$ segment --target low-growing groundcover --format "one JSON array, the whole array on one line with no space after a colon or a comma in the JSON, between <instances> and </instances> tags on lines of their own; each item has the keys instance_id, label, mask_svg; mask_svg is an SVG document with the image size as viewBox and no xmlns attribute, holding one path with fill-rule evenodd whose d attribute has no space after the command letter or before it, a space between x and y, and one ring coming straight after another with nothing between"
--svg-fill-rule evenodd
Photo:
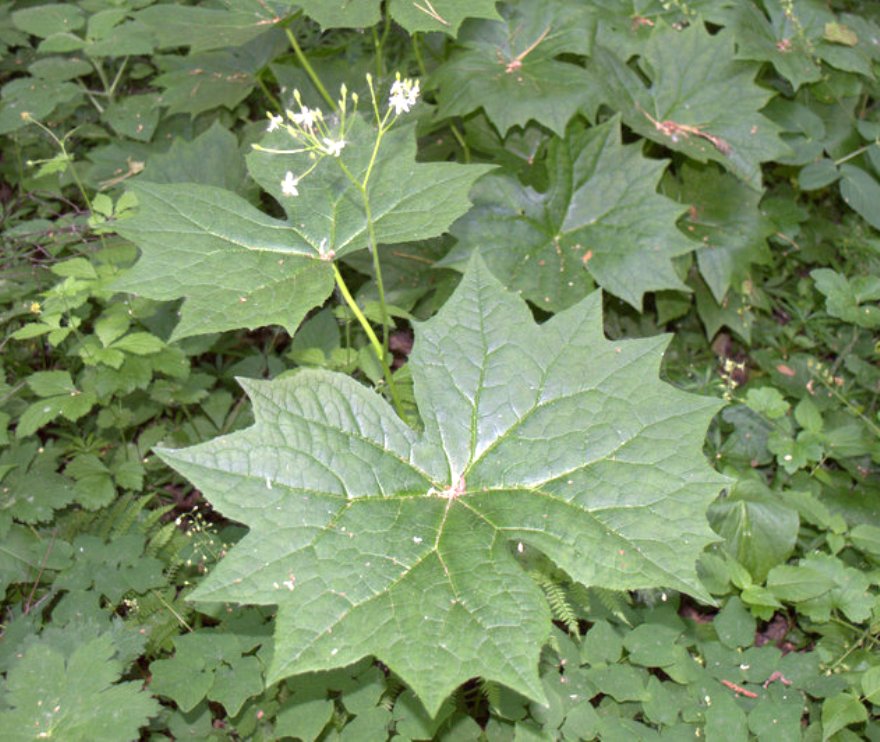
<instances>
[{"instance_id":1,"label":"low-growing groundcover","mask_svg":"<svg viewBox=\"0 0 880 742\"><path fill-rule=\"evenodd\" d=\"M880 416L880 239L879 9L863 3L798 0L387 2L82 0L68 3L0 2L3 383L0 389L0 586L5 592L0 664L0 724L5 739L797 740L880 739Z\"/></svg>"}]
</instances>

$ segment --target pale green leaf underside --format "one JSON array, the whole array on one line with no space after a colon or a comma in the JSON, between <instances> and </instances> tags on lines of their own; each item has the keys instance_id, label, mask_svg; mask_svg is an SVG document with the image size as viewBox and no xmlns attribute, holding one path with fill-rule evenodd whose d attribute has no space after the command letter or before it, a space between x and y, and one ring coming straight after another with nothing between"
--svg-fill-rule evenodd
<instances>
[{"instance_id":1,"label":"pale green leaf underside","mask_svg":"<svg viewBox=\"0 0 880 742\"><path fill-rule=\"evenodd\" d=\"M594 286L593 281L640 310L644 292L665 289L687 290L673 268L672 257L691 251L695 245L681 234L675 224L685 209L655 191L667 162L644 158L638 145L622 145L618 118L587 130L571 125L565 140L553 140L548 153L549 188L541 194L509 175L490 175L480 181L471 193L475 206L450 229L459 242L444 262L449 265L462 265L476 250L503 282L543 309L556 312L581 300Z\"/></svg>"},{"instance_id":2,"label":"pale green leaf underside","mask_svg":"<svg viewBox=\"0 0 880 742\"><path fill-rule=\"evenodd\" d=\"M754 83L758 65L735 60L733 38L727 30L710 35L702 24L698 23L681 30L661 26L652 33L641 52L640 65L652 82L648 85L613 52L601 47L595 48L593 54L595 81L603 88L606 103L621 113L626 124L636 132L701 162L714 160L757 190L761 189L760 163L778 158L789 150L779 137L779 128L759 112L773 96L772 92Z\"/></svg>"},{"instance_id":3,"label":"pale green leaf underside","mask_svg":"<svg viewBox=\"0 0 880 742\"><path fill-rule=\"evenodd\" d=\"M159 455L191 480L224 515L248 525L251 533L230 552L193 596L197 600L279 605L275 653L268 679L347 665L368 654L377 656L410 684L432 715L455 686L476 675L499 681L531 698L544 699L537 671L539 651L550 631L550 613L542 594L517 562L517 541L539 549L581 583L621 589L666 585L708 600L692 565L712 536L704 512L724 480L710 469L700 451L707 423L720 406L716 400L685 394L659 381L657 373L666 338L611 342L603 338L599 293L537 327L522 299L506 291L478 259L439 314L418 327L411 362L424 434L408 429L381 397L344 375L310 370L275 382L246 382L257 422L252 428L183 450L160 450Z\"/></svg>"}]
</instances>

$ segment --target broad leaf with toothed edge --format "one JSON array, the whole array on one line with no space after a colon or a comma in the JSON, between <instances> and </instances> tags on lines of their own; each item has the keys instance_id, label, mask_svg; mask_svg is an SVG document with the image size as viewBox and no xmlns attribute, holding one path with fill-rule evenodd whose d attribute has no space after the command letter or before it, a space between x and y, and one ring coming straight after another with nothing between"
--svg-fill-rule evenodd
<instances>
[{"instance_id":1,"label":"broad leaf with toothed edge","mask_svg":"<svg viewBox=\"0 0 880 742\"><path fill-rule=\"evenodd\" d=\"M701 162L713 160L757 190L762 190L760 163L778 158L790 151L779 136L779 127L759 112L775 94L754 82L759 65L734 59L734 37L724 29L712 36L700 22L681 30L658 25L641 50L638 64L651 83L647 86L641 77L610 50L596 46L591 61L595 81L603 90L604 100L612 109L620 111L627 126L637 133Z\"/></svg>"},{"instance_id":2,"label":"broad leaf with toothed edge","mask_svg":"<svg viewBox=\"0 0 880 742\"><path fill-rule=\"evenodd\" d=\"M579 65L557 58L564 54L585 55L590 52L593 23L587 9L557 0L521 3L504 11L504 20L471 20L464 24L456 42L461 46L434 72L433 79L437 86L438 116L445 117L469 114L481 108L503 136L514 126L525 126L531 120L535 120L561 136L570 120L580 108L594 110L596 97L585 70ZM459 84L462 79L469 81L466 85Z\"/></svg>"},{"instance_id":3,"label":"broad leaf with toothed edge","mask_svg":"<svg viewBox=\"0 0 880 742\"><path fill-rule=\"evenodd\" d=\"M410 33L439 31L454 36L465 18L498 18L494 0L391 0L389 4L390 15L396 22ZM306 14L325 28L366 28L381 21L381 0L300 0L299 4Z\"/></svg>"},{"instance_id":4,"label":"broad leaf with toothed edge","mask_svg":"<svg viewBox=\"0 0 880 742\"><path fill-rule=\"evenodd\" d=\"M707 424L720 406L717 400L685 393L658 380L658 369L668 337L613 341L604 339L599 291L538 327L523 300L503 288L478 258L474 260L454 295L435 317L417 326L411 367L424 433L416 433L396 416L384 399L345 375L310 369L277 381L242 381L254 405L255 426L184 450L159 449L160 457L192 481L224 516L246 524L250 530L191 596L196 600L277 605L276 648L268 674L270 683L296 674L345 666L373 654L409 684L432 716L455 687L476 675L497 681L533 699L545 699L537 668L540 650L551 631L551 614L542 593L518 562L521 549L538 549L579 582L618 590L667 585L708 601L693 565L712 536L704 511L725 481L708 466L701 449Z\"/></svg>"},{"instance_id":5,"label":"broad leaf with toothed edge","mask_svg":"<svg viewBox=\"0 0 880 742\"><path fill-rule=\"evenodd\" d=\"M161 300L186 298L172 340L205 333L278 324L293 333L307 312L327 299L334 284L329 257L346 255L368 246L367 218L360 192L341 170L342 163L353 177L362 181L371 157L376 129L358 117L346 134L346 144L339 159L325 156L298 184L299 196L285 196L280 185L289 171L301 176L314 165L308 153L282 154L255 152L248 157L248 167L255 180L284 206L288 220L271 218L232 192L204 185L139 183L132 188L139 198L139 214L118 224L117 231L141 247L141 260L113 287ZM384 135L367 188L377 241L388 244L432 238L443 233L470 205L467 195L474 180L490 168L486 166L464 166L452 163L417 163L413 127L397 125ZM285 131L275 131L265 136L262 145L274 149L295 149L297 144Z\"/></svg>"},{"instance_id":6,"label":"broad leaf with toothed edge","mask_svg":"<svg viewBox=\"0 0 880 742\"><path fill-rule=\"evenodd\" d=\"M541 194L509 174L491 174L477 183L471 194L475 206L449 230L460 241L440 264L462 267L476 250L499 278L542 309L554 312L572 305L595 287L593 281L640 310L644 292L665 289L687 290L674 269L672 257L691 251L696 245L682 235L675 224L686 208L655 192L667 162L643 157L639 145L622 145L618 118L588 129L572 123L565 139L552 140L547 157L549 187Z\"/></svg>"}]
</instances>

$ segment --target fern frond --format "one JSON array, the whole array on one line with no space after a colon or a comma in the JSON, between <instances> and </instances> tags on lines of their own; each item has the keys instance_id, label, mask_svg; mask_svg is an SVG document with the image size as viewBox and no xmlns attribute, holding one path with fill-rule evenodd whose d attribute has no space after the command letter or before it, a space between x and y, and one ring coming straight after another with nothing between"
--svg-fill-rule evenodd
<instances>
[{"instance_id":1,"label":"fern frond","mask_svg":"<svg viewBox=\"0 0 880 742\"><path fill-rule=\"evenodd\" d=\"M551 576L534 570L531 575L545 594L554 619L564 625L569 633L575 636L579 636L579 623L577 615L567 597L565 588L555 579Z\"/></svg>"},{"instance_id":2,"label":"fern frond","mask_svg":"<svg viewBox=\"0 0 880 742\"><path fill-rule=\"evenodd\" d=\"M480 676L479 681L480 689L490 708L495 709L499 708L501 702L500 689L498 684Z\"/></svg>"},{"instance_id":3,"label":"fern frond","mask_svg":"<svg viewBox=\"0 0 880 742\"><path fill-rule=\"evenodd\" d=\"M161 518L174 509L174 505L166 505L168 506L159 507L152 510L149 510L139 523L140 528L143 533L147 533L157 525L160 523Z\"/></svg>"},{"instance_id":4,"label":"fern frond","mask_svg":"<svg viewBox=\"0 0 880 742\"><path fill-rule=\"evenodd\" d=\"M628 626L632 626L628 613L629 603L629 597L628 593L597 587L590 587L589 592L590 596L595 597L602 606L617 619Z\"/></svg>"},{"instance_id":5,"label":"fern frond","mask_svg":"<svg viewBox=\"0 0 880 742\"><path fill-rule=\"evenodd\" d=\"M140 517L142 512L153 497L150 495L146 495L136 499L132 499L131 503L128 508L124 511L123 515L114 526L112 536L117 537L129 533L134 525Z\"/></svg>"},{"instance_id":6,"label":"fern frond","mask_svg":"<svg viewBox=\"0 0 880 742\"><path fill-rule=\"evenodd\" d=\"M172 541L177 530L176 524L172 521L164 525L156 531L150 536L144 551L145 555L156 557L160 551Z\"/></svg>"}]
</instances>

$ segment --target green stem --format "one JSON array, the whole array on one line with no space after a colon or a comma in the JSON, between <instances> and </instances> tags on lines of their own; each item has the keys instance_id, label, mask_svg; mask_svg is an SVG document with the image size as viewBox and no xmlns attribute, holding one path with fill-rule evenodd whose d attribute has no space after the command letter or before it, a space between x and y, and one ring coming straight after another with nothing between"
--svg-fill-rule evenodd
<instances>
[{"instance_id":1,"label":"green stem","mask_svg":"<svg viewBox=\"0 0 880 742\"><path fill-rule=\"evenodd\" d=\"M422 78L427 79L427 72L424 60L421 51L419 43L419 33L415 32L411 37L414 55Z\"/></svg>"},{"instance_id":2,"label":"green stem","mask_svg":"<svg viewBox=\"0 0 880 742\"><path fill-rule=\"evenodd\" d=\"M834 165L838 166L846 162L859 156L868 150L872 146L876 144L880 144L880 139L875 140L875 141L863 146L844 156L834 161Z\"/></svg>"},{"instance_id":3,"label":"green stem","mask_svg":"<svg viewBox=\"0 0 880 742\"><path fill-rule=\"evenodd\" d=\"M306 72L313 84L330 107L332 111L337 112L337 103L329 94L298 43L294 34L288 27L284 29L293 50L298 60Z\"/></svg>"},{"instance_id":4,"label":"green stem","mask_svg":"<svg viewBox=\"0 0 880 742\"><path fill-rule=\"evenodd\" d=\"M369 241L380 304L381 319L383 330L382 345L383 357L387 354L390 328L390 320L387 308L383 279L378 251L378 247L372 215L368 192L368 185L378 154L388 115L379 123L379 130L374 144L369 163L362 182L357 180L341 160L339 165L350 181L360 192L364 206ZM375 94L373 96L375 108Z\"/></svg>"},{"instance_id":5,"label":"green stem","mask_svg":"<svg viewBox=\"0 0 880 742\"><path fill-rule=\"evenodd\" d=\"M374 44L376 51L376 69L378 78L382 79L385 74L384 58L382 52L390 30L390 15L386 10L381 38L377 33L375 25L372 29L372 33Z\"/></svg>"},{"instance_id":6,"label":"green stem","mask_svg":"<svg viewBox=\"0 0 880 742\"><path fill-rule=\"evenodd\" d=\"M365 189L362 193L366 216L370 248L379 297L381 317L383 331L382 344L383 354L387 354L389 347L390 319L387 309L384 286L380 263L376 238L369 200Z\"/></svg>"},{"instance_id":7,"label":"green stem","mask_svg":"<svg viewBox=\"0 0 880 742\"><path fill-rule=\"evenodd\" d=\"M870 627L867 627L844 653L834 663L829 666L829 669L833 669L841 665L848 656L862 645L864 641L870 639L871 634Z\"/></svg>"},{"instance_id":8,"label":"green stem","mask_svg":"<svg viewBox=\"0 0 880 742\"><path fill-rule=\"evenodd\" d=\"M264 81L261 73L255 77L261 90L275 110L279 112L283 112L283 107L279 99L273 95Z\"/></svg>"},{"instance_id":9,"label":"green stem","mask_svg":"<svg viewBox=\"0 0 880 742\"><path fill-rule=\"evenodd\" d=\"M130 57L126 56L123 61L109 88L106 92L109 99L112 101L114 97L116 89L122 77L122 74L126 67Z\"/></svg>"},{"instance_id":10,"label":"green stem","mask_svg":"<svg viewBox=\"0 0 880 742\"><path fill-rule=\"evenodd\" d=\"M392 398L393 405L399 416L404 417L404 411L388 364L384 353L383 347L368 321L351 294L336 264L331 262L336 284L346 303L352 311L365 332L382 367L384 376Z\"/></svg>"},{"instance_id":11,"label":"green stem","mask_svg":"<svg viewBox=\"0 0 880 742\"><path fill-rule=\"evenodd\" d=\"M108 95L108 91L110 87L100 61L96 60L93 60L93 66L100 80L104 90L104 95Z\"/></svg>"},{"instance_id":12,"label":"green stem","mask_svg":"<svg viewBox=\"0 0 880 742\"><path fill-rule=\"evenodd\" d=\"M455 124L451 122L450 125L450 130L457 141L462 148L464 161L465 164L470 164L471 158L469 147L463 135Z\"/></svg>"}]
</instances>

